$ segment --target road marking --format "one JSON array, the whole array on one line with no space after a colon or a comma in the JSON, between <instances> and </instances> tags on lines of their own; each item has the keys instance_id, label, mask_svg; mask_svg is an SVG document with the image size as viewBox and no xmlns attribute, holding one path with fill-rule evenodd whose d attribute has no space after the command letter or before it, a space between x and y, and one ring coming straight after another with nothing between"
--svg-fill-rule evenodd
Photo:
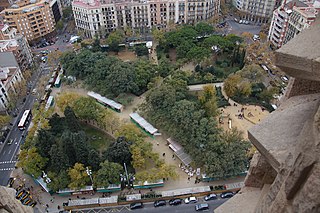
<instances>
[{"instance_id":1,"label":"road marking","mask_svg":"<svg viewBox=\"0 0 320 213\"><path fill-rule=\"evenodd\" d=\"M2 161L4 162L0 162L0 164L10 164L18 162L16 161Z\"/></svg>"},{"instance_id":2,"label":"road marking","mask_svg":"<svg viewBox=\"0 0 320 213\"><path fill-rule=\"evenodd\" d=\"M15 169L13 168L4 168L0 169L0 171L11 171Z\"/></svg>"},{"instance_id":3,"label":"road marking","mask_svg":"<svg viewBox=\"0 0 320 213\"><path fill-rule=\"evenodd\" d=\"M9 154L10 154L12 150L10 149L8 153Z\"/></svg>"},{"instance_id":4,"label":"road marking","mask_svg":"<svg viewBox=\"0 0 320 213\"><path fill-rule=\"evenodd\" d=\"M11 158L10 161L12 161L15 156L16 152L16 151L19 147L20 143L22 139L22 137L21 137L16 147L16 149L15 149Z\"/></svg>"},{"instance_id":5,"label":"road marking","mask_svg":"<svg viewBox=\"0 0 320 213\"><path fill-rule=\"evenodd\" d=\"M6 150L5 152L4 150L3 155L5 155Z\"/></svg>"}]
</instances>

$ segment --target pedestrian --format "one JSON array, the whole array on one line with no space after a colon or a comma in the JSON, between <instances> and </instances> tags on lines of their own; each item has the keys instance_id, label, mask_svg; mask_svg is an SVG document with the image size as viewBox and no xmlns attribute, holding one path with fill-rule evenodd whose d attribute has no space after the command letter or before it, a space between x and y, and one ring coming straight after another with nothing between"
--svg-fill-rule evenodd
<instances>
[{"instance_id":1,"label":"pedestrian","mask_svg":"<svg viewBox=\"0 0 320 213\"><path fill-rule=\"evenodd\" d=\"M175 155L173 153L172 158L175 158Z\"/></svg>"},{"instance_id":2,"label":"pedestrian","mask_svg":"<svg viewBox=\"0 0 320 213\"><path fill-rule=\"evenodd\" d=\"M163 158L165 155L165 153L163 153Z\"/></svg>"},{"instance_id":3,"label":"pedestrian","mask_svg":"<svg viewBox=\"0 0 320 213\"><path fill-rule=\"evenodd\" d=\"M50 205L46 204L46 207L49 208L49 206Z\"/></svg>"},{"instance_id":4,"label":"pedestrian","mask_svg":"<svg viewBox=\"0 0 320 213\"><path fill-rule=\"evenodd\" d=\"M141 194L141 191L139 189L139 194Z\"/></svg>"},{"instance_id":5,"label":"pedestrian","mask_svg":"<svg viewBox=\"0 0 320 213\"><path fill-rule=\"evenodd\" d=\"M188 181L190 181L190 176L188 176Z\"/></svg>"},{"instance_id":6,"label":"pedestrian","mask_svg":"<svg viewBox=\"0 0 320 213\"><path fill-rule=\"evenodd\" d=\"M159 142L157 142L157 146L159 146Z\"/></svg>"}]
</instances>

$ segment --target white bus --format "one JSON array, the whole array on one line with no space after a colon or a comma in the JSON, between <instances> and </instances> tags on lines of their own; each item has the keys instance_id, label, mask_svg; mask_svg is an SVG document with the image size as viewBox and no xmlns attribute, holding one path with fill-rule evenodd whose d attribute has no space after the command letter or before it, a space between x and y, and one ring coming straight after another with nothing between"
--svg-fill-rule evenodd
<instances>
[{"instance_id":1,"label":"white bus","mask_svg":"<svg viewBox=\"0 0 320 213\"><path fill-rule=\"evenodd\" d=\"M18 128L21 130L25 130L26 126L26 124L28 124L31 118L32 114L31 115L31 110L25 110L25 112L24 112L22 117L21 118L21 119L18 124Z\"/></svg>"}]
</instances>

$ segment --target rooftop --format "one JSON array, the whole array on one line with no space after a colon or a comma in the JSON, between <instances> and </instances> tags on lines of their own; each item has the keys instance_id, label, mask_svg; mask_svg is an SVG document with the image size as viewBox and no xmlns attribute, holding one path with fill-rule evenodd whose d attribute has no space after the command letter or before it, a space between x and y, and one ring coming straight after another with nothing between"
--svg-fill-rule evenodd
<instances>
[{"instance_id":1,"label":"rooftop","mask_svg":"<svg viewBox=\"0 0 320 213\"><path fill-rule=\"evenodd\" d=\"M17 62L13 53L11 52L0 52L0 63L1 67L19 67L18 63Z\"/></svg>"}]
</instances>

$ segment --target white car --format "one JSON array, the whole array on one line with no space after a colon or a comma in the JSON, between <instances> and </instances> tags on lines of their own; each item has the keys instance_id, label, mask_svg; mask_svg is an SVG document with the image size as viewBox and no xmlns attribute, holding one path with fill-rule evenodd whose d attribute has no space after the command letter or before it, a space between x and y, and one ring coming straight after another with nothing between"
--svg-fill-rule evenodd
<instances>
[{"instance_id":1,"label":"white car","mask_svg":"<svg viewBox=\"0 0 320 213\"><path fill-rule=\"evenodd\" d=\"M198 201L196 197L189 197L185 199L185 202L186 204L197 203L197 201Z\"/></svg>"},{"instance_id":2,"label":"white car","mask_svg":"<svg viewBox=\"0 0 320 213\"><path fill-rule=\"evenodd\" d=\"M240 19L239 24L242 24L243 22L243 20L241 20Z\"/></svg>"}]
</instances>

